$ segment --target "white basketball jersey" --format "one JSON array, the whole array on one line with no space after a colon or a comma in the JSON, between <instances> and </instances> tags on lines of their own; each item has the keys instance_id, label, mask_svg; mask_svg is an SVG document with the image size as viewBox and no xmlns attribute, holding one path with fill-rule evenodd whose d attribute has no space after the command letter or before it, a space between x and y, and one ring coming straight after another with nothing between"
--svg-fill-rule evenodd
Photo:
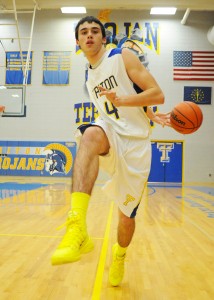
<instances>
[{"instance_id":1,"label":"white basketball jersey","mask_svg":"<svg viewBox=\"0 0 214 300\"><path fill-rule=\"evenodd\" d=\"M99 97L99 90L98 86L102 86L107 89L111 89L115 91L117 96L128 95L137 93L132 82L129 78L127 74L121 53L122 49L111 49L106 52L103 60L97 67L93 69L89 67L88 70L87 82L86 83L91 100L98 110L100 117L114 128L116 132L122 135L146 138L149 136L150 128L150 124L143 107L116 107L104 96Z\"/></svg>"}]
</instances>

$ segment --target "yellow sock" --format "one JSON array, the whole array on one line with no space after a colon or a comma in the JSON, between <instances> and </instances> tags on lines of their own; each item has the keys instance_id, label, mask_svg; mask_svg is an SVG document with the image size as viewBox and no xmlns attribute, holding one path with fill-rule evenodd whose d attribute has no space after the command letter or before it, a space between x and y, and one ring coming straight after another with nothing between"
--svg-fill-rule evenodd
<instances>
[{"instance_id":1,"label":"yellow sock","mask_svg":"<svg viewBox=\"0 0 214 300\"><path fill-rule=\"evenodd\" d=\"M73 193L72 194L71 205L72 211L74 211L78 213L85 218L86 216L87 211L90 197L90 195L85 193L79 192L75 192Z\"/></svg>"},{"instance_id":2,"label":"yellow sock","mask_svg":"<svg viewBox=\"0 0 214 300\"><path fill-rule=\"evenodd\" d=\"M121 247L117 242L117 255L122 257L123 256L125 255L128 247Z\"/></svg>"}]
</instances>

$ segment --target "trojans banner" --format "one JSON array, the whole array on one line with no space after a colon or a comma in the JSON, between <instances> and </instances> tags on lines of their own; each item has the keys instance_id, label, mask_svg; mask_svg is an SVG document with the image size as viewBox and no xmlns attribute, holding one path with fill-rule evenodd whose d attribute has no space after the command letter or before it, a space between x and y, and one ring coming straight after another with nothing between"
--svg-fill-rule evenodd
<instances>
[{"instance_id":1,"label":"trojans banner","mask_svg":"<svg viewBox=\"0 0 214 300\"><path fill-rule=\"evenodd\" d=\"M19 176L46 176L69 177L72 175L73 166L73 162L76 154L76 142L41 142L37 141L33 142L29 141L20 142L16 141L0 141L0 175Z\"/></svg>"}]
</instances>

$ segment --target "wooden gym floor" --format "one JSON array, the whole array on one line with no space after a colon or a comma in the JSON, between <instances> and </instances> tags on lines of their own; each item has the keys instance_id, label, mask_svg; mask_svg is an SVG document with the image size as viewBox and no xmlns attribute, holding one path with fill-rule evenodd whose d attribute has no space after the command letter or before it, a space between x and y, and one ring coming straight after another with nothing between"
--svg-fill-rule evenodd
<instances>
[{"instance_id":1,"label":"wooden gym floor","mask_svg":"<svg viewBox=\"0 0 214 300\"><path fill-rule=\"evenodd\" d=\"M70 206L70 179L50 178L0 177L0 300L9 300L98 300L209 300L214 299L214 184L203 184L179 186L171 185L167 186L149 184L138 212L136 220L136 231L131 245L128 250L125 269L125 275L121 286L115 288L110 286L108 282L108 271L111 260L111 248L116 239L117 225L117 208L113 203L106 199L101 190L102 182L98 181L95 187L88 213L88 228L95 244L94 251L83 256L79 262L58 266L51 266L50 258L64 233L64 229L57 232L57 227L65 222L67 212Z\"/></svg>"}]
</instances>

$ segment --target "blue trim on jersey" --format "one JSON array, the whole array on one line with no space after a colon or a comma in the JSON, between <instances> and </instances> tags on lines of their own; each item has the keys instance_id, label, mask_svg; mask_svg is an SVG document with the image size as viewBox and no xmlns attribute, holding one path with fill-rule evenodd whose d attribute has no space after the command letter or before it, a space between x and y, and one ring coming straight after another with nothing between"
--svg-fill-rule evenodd
<instances>
[{"instance_id":1,"label":"blue trim on jersey","mask_svg":"<svg viewBox=\"0 0 214 300\"><path fill-rule=\"evenodd\" d=\"M134 209L131 214L130 217L131 218L135 218L135 217L137 213L137 211L139 207L140 202Z\"/></svg>"},{"instance_id":2,"label":"blue trim on jersey","mask_svg":"<svg viewBox=\"0 0 214 300\"><path fill-rule=\"evenodd\" d=\"M137 94L142 93L140 92L144 92L143 91L139 86L134 83L133 82L133 86Z\"/></svg>"},{"instance_id":3,"label":"blue trim on jersey","mask_svg":"<svg viewBox=\"0 0 214 300\"><path fill-rule=\"evenodd\" d=\"M113 48L110 52L108 56L109 57L113 56L117 54L121 54L122 52L122 48Z\"/></svg>"},{"instance_id":4,"label":"blue trim on jersey","mask_svg":"<svg viewBox=\"0 0 214 300\"><path fill-rule=\"evenodd\" d=\"M93 124L91 123L87 124L83 124L76 128L79 129L82 135L83 135L83 134L87 128L93 126Z\"/></svg>"},{"instance_id":5,"label":"blue trim on jersey","mask_svg":"<svg viewBox=\"0 0 214 300\"><path fill-rule=\"evenodd\" d=\"M89 81L88 80L88 69L86 69L85 72L85 82Z\"/></svg>"}]
</instances>

